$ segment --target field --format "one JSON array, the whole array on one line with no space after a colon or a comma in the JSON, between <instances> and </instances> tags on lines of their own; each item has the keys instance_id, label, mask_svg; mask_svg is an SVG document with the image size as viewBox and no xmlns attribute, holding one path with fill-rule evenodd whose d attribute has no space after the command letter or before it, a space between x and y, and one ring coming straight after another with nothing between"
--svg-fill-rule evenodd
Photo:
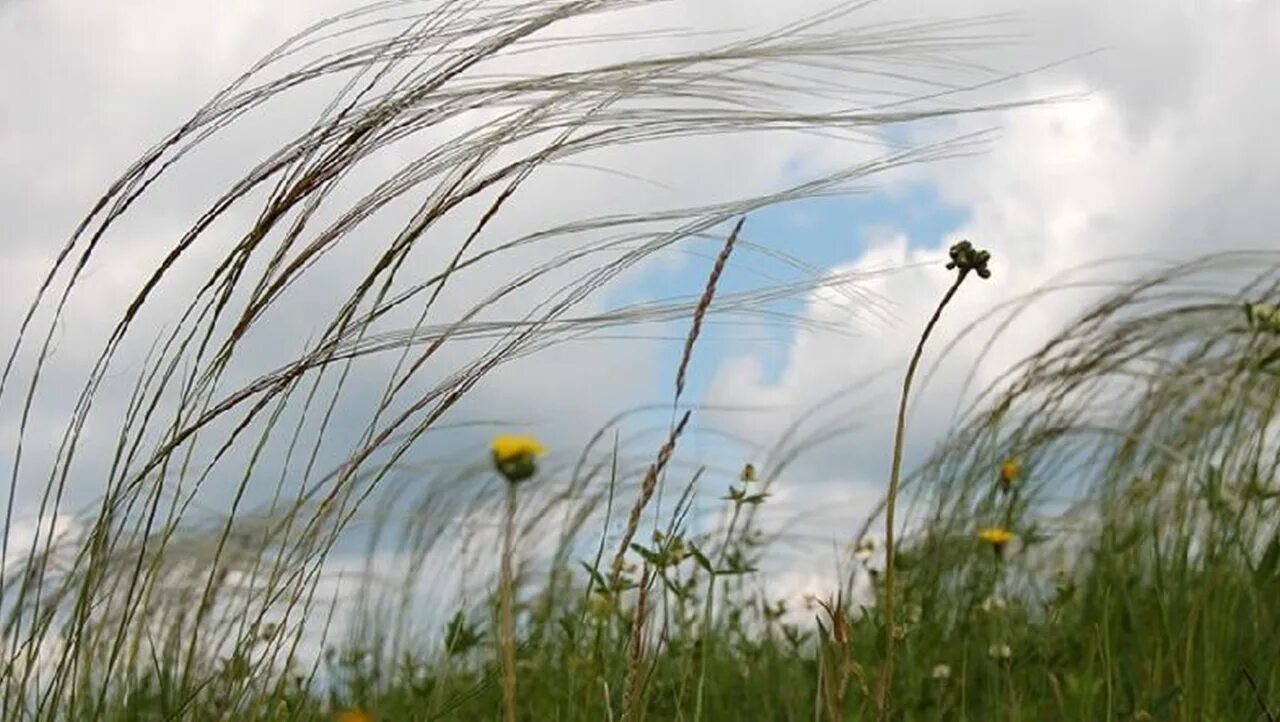
<instances>
[{"instance_id":1,"label":"field","mask_svg":"<svg viewBox=\"0 0 1280 722\"><path fill-rule=\"evenodd\" d=\"M825 30L858 2L754 39L540 75L512 74L510 58L607 41L572 23L628 9L628 0L493 4L447 1L430 10L392 1L353 11L293 38L128 167L67 242L22 324L0 382L0 405L15 446L0 577L0 719L132 722L523 720L532 721L924 720L1275 721L1280 710L1280 447L1271 427L1280 411L1280 254L1226 251L1096 284L1094 300L990 385L963 390L964 412L917 464L905 461L915 391L951 359L940 332L1001 348L1006 324L1059 289L1040 289L961 328L948 322L974 289L1013 273L983 238L957 243L930 267L953 282L928 315L903 320L916 352L890 371L900 410L881 453L891 469L862 527L843 530L826 595L801 597L770 575L808 550L770 515L796 461L818 445L868 443L842 425L716 466L686 463L682 452L709 412L690 391L708 326L723 317L773 314L776 302L858 284L860 277L819 273L745 290L722 283L746 249L753 216L790 200L838 195L879 174L978 151L986 135L910 144L767 193L703 205L581 217L530 228L502 224L550 168L632 144L750 132L823 132L846 138L1053 99L977 100L955 88L885 104L821 106L826 96L789 72L857 74L869 55L902 62L919 80L993 37L974 21L874 25L855 35ZM101 346L73 383L49 369L69 326L62 309L116 233L193 154L298 88L314 88L322 110L188 219L105 328ZM452 415L507 363L652 323L678 329L669 392L643 411L624 410L576 449L552 449L519 421L526 410L494 404L485 423ZM708 248L692 295L591 306L618 277L693 238ZM19 487L35 477L41 523L25 545L10 544ZM34 398L62 398L68 419L51 442L27 426ZM90 477L94 501L67 527L47 520ZM476 270L508 257L518 270L494 284ZM482 435L490 447L452 446L458 434ZM773 261L794 271L802 262L776 251ZM314 307L297 289L323 289Z\"/></svg>"}]
</instances>

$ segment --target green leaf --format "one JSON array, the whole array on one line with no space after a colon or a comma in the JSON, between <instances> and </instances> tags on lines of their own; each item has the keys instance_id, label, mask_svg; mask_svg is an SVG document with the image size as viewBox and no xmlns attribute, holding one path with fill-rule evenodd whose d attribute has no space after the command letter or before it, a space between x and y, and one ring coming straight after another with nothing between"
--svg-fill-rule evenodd
<instances>
[{"instance_id":1,"label":"green leaf","mask_svg":"<svg viewBox=\"0 0 1280 722\"><path fill-rule=\"evenodd\" d=\"M695 544L690 541L689 546L690 552L698 565L709 574L715 575L715 572L709 560Z\"/></svg>"},{"instance_id":2,"label":"green leaf","mask_svg":"<svg viewBox=\"0 0 1280 722\"><path fill-rule=\"evenodd\" d=\"M581 565L591 578L596 586L606 589L608 588L608 584L602 574L594 567L588 564L584 561L579 561Z\"/></svg>"},{"instance_id":3,"label":"green leaf","mask_svg":"<svg viewBox=\"0 0 1280 722\"><path fill-rule=\"evenodd\" d=\"M630 548L637 553L641 555L644 560L652 566L661 567L665 566L665 557L658 551L648 549L637 543L631 543Z\"/></svg>"}]
</instances>

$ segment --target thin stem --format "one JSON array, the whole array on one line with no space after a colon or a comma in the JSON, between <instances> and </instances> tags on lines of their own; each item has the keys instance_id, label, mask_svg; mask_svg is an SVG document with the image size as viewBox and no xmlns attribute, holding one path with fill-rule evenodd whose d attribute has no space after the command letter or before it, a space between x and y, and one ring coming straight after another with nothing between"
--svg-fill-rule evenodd
<instances>
[{"instance_id":1,"label":"thin stem","mask_svg":"<svg viewBox=\"0 0 1280 722\"><path fill-rule=\"evenodd\" d=\"M877 692L877 722L887 722L889 709L889 692L892 678L895 641L894 637L895 565L896 546L894 532L895 509L900 480L908 401L913 379L921 358L924 346L941 316L944 309L950 302L968 274L968 269L962 267L957 274L955 280L938 305L920 337L909 364L904 378L897 417L889 488L885 505L885 539L886 561L884 591L885 656Z\"/></svg>"},{"instance_id":2,"label":"thin stem","mask_svg":"<svg viewBox=\"0 0 1280 722\"><path fill-rule=\"evenodd\" d=\"M701 722L705 692L706 670L707 659L714 636L712 632L714 595L717 578L716 572L723 568L728 546L732 538L741 513L742 502L735 502L732 516L723 542L709 576L708 589L704 605L703 626L703 636L700 650L699 671L694 722Z\"/></svg>"},{"instance_id":3,"label":"thin stem","mask_svg":"<svg viewBox=\"0 0 1280 722\"><path fill-rule=\"evenodd\" d=\"M502 659L503 713L504 722L516 722L516 685L517 681L514 632L513 598L514 594L513 573L513 553L517 504L517 484L508 482L506 486L506 502L501 559L500 604L500 642Z\"/></svg>"}]
</instances>

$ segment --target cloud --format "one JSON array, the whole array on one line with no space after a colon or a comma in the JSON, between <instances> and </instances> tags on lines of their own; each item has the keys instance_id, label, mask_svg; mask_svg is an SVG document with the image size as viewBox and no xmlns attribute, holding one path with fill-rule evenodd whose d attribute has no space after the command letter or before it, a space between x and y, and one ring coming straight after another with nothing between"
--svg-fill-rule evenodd
<instances>
[{"instance_id":1,"label":"cloud","mask_svg":"<svg viewBox=\"0 0 1280 722\"><path fill-rule=\"evenodd\" d=\"M1280 147L1269 139L1280 113L1280 96L1268 91L1270 70L1279 60L1280 9L1263 2L1175 3L1043 2L1019 5L1031 43L1003 49L1003 67L1029 66L1031 58L1109 48L1017 80L1018 91L1039 97L1070 97L1068 101L977 118L952 119L920 131L923 138L999 125L1000 137L982 154L902 171L895 184L930 184L945 203L962 208L967 219L941 242L898 235L867 235L865 251L831 273L885 264L909 266L870 285L891 302L895 317L888 323L829 293L813 293L801 314L806 320L841 323L837 333L810 326L795 329L780 368L772 368L751 346L739 346L721 365L710 390L711 403L756 398L776 409L773 413L720 420L738 434L766 446L792 423L803 423L812 435L849 420L866 421L788 467L779 485L823 511L812 522L823 529L849 529L872 508L836 502L852 494L876 499L886 486L892 420L901 376L919 331L951 278L942 266L947 244L966 237L994 253L992 281L968 281L946 315L926 355L926 371L962 328L1000 305L1067 277L1114 285L1155 264L1223 250L1280 248L1280 210L1272 200L1280 182ZM1035 302L988 348L988 332L958 338L926 386L917 389L908 434L908 465L918 463L951 426L964 389L979 390L1061 328L1106 290L1102 287L1051 294ZM826 395L857 384L859 391L816 414L811 409ZM1095 265L1119 257L1131 257L1128 264ZM892 369L866 382L868 370Z\"/></svg>"}]
</instances>

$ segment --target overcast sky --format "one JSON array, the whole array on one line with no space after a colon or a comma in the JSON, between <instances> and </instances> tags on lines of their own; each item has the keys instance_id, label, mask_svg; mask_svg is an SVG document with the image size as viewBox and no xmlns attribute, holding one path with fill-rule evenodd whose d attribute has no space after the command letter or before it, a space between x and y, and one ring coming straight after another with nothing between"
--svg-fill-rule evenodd
<instances>
[{"instance_id":1,"label":"overcast sky","mask_svg":"<svg viewBox=\"0 0 1280 722\"><path fill-rule=\"evenodd\" d=\"M703 415L705 434L691 434L683 450L689 463L757 458L798 418L811 430L855 419L863 429L810 455L780 482L778 509L815 515L813 537L834 537L854 523L882 486L896 374L886 373L822 414L807 415L809 407L881 370L900 368L927 313L950 279L942 264L948 244L965 237L994 253L992 281L968 283L945 326L956 330L994 304L1032 290L1087 261L1126 255L1162 261L1230 249L1280 249L1280 149L1270 136L1280 119L1273 69L1280 67L1280 5L1263 0L1057 0L953 2L882 0L844 20L847 28L891 18L917 19L1016 12L989 27L1010 41L965 57L999 74L1046 67L992 88L982 100L1070 97L1067 101L900 128L901 138L922 142L993 128L999 133L978 155L887 173L872 196L797 203L748 218L745 237L833 274L856 269L896 269L859 286L886 301L873 309L864 297L823 290L782 306L801 320L786 326L713 327L695 362L691 402L764 406L765 412ZM103 3L80 0L0 0L0 241L5 252L0 335L8 344L42 274L81 216L127 164L288 34L351 3L329 1L161 0ZM844 140L806 137L770 144L728 140L619 150L610 162L656 184L614 179L587 172L531 191L535 200L514 214L512 224L546 224L594 203L604 208L622 193L642 208L764 191L868 154ZM670 401L673 346L630 339L571 344L514 364L479 388L470 414L529 422L555 445L576 450L606 417L638 403ZM88 281L57 333L55 378L79 383L126 296L218 189L279 143L293 119L287 106L235 135L141 204L89 272ZM655 4L600 29L643 26L751 32L828 3L687 1ZM695 289L716 249L710 242L660 256L584 308L595 311L624 300L656 299ZM918 452L943 432L957 401L951 389L968 374L985 339L974 336L959 344L916 408L911 446ZM988 381L1080 310L1086 296L1054 297L1032 308L984 360L976 381ZM68 401L55 389L37 401L27 443L34 475L58 438ZM743 253L726 284L741 289L781 271L761 253ZM8 476L20 406L12 395L0 404L1 453ZM318 329L300 323L280 326L300 338L257 338L265 365L281 345L293 348ZM19 475L18 516L33 513L41 484ZM597 62L617 50L608 47L567 52L564 62ZM77 478L73 506L93 499L93 479ZM494 284L516 269L500 266L484 271ZM327 291L318 282L304 291L321 304ZM677 337L685 327L674 324L658 330Z\"/></svg>"}]
</instances>

